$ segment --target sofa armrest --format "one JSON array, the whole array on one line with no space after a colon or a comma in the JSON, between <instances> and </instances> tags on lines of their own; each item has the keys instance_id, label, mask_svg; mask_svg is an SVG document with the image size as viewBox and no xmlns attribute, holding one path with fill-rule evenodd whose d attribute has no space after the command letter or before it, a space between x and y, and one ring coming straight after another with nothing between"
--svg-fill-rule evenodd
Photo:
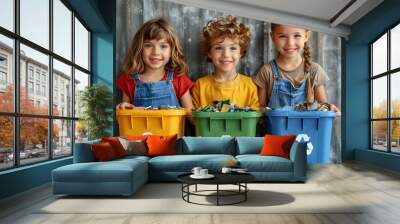
<instances>
[{"instance_id":1,"label":"sofa armrest","mask_svg":"<svg viewBox=\"0 0 400 224\"><path fill-rule=\"evenodd\" d=\"M299 142L295 141L292 146L290 152L290 159L294 164L293 163L294 168L293 175L295 181L304 181L306 180L307 162L307 154L306 156L307 143L305 142Z\"/></svg>"},{"instance_id":2,"label":"sofa armrest","mask_svg":"<svg viewBox=\"0 0 400 224\"><path fill-rule=\"evenodd\" d=\"M92 141L84 142L80 143L76 143L74 144L73 163L77 163L94 162L96 161L94 155L91 150L91 145L100 143L100 140L96 140Z\"/></svg>"}]
</instances>

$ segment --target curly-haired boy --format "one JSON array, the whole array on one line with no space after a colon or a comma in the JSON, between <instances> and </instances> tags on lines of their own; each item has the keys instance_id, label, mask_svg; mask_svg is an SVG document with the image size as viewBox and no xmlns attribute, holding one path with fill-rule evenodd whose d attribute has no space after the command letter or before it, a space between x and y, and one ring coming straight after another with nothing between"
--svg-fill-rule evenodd
<instances>
[{"instance_id":1,"label":"curly-haired boy","mask_svg":"<svg viewBox=\"0 0 400 224\"><path fill-rule=\"evenodd\" d=\"M251 35L248 27L242 23L234 16L227 16L214 19L208 22L203 28L203 39L202 43L204 52L207 56L207 59L213 63L214 67L214 72L198 79L195 84L192 90L192 100L196 109L202 108L212 103L216 100L223 100L228 99L236 105L244 107L249 107L255 110L259 110L259 103L256 85L252 81L250 77L238 73L236 68L240 61L241 57L245 55L247 49L249 44Z\"/></svg>"}]
</instances>

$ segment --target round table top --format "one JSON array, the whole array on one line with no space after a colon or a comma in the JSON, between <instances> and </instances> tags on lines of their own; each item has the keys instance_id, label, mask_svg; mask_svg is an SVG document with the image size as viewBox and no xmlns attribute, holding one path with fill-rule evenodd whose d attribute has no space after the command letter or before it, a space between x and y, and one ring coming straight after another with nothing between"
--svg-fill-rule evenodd
<instances>
[{"instance_id":1,"label":"round table top","mask_svg":"<svg viewBox=\"0 0 400 224\"><path fill-rule=\"evenodd\" d=\"M251 182L255 180L254 176L248 173L237 173L231 172L233 173L225 173L227 174L219 173L214 173L212 174L216 177L208 179L195 179L190 177L191 173L184 174L177 176L177 180L183 183L190 184L227 184L246 183Z\"/></svg>"}]
</instances>

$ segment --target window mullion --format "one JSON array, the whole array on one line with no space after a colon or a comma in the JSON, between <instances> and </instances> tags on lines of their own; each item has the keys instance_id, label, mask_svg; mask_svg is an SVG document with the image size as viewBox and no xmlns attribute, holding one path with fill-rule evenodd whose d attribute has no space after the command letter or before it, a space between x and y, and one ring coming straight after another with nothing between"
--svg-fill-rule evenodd
<instances>
[{"instance_id":1,"label":"window mullion","mask_svg":"<svg viewBox=\"0 0 400 224\"><path fill-rule=\"evenodd\" d=\"M53 89L53 59L52 55L49 55L49 61L48 82L49 83L48 90L49 91L48 98L49 107L48 114L49 112L48 126L48 140L49 144L48 145L49 159L52 159L53 157L53 117L52 119L53 113L53 94L51 94ZM49 0L49 48L50 52L53 52L53 0Z\"/></svg>"},{"instance_id":2,"label":"window mullion","mask_svg":"<svg viewBox=\"0 0 400 224\"><path fill-rule=\"evenodd\" d=\"M391 115L391 73L389 72L387 75L387 88L388 90L387 95L388 101L387 105L388 115L387 113L388 118L389 118L393 117ZM390 51L391 53L391 33L390 28L387 33L388 38L387 39L387 47L388 45L387 54L387 59L388 57L387 64L387 71L390 71L391 62ZM388 152L391 152L391 141L392 143L391 136L391 125L392 121L390 120L389 119L387 123L388 137Z\"/></svg>"},{"instance_id":3,"label":"window mullion","mask_svg":"<svg viewBox=\"0 0 400 224\"><path fill-rule=\"evenodd\" d=\"M20 42L18 38L14 38L14 61L13 65L14 75L14 111L15 115L18 115L20 112L20 104L19 106L20 98ZM14 166L19 166L20 162L20 155L19 151L20 147L20 118L19 116L14 116L14 136L13 134L14 142L14 157L13 155L14 161ZM14 30L18 36L20 32L20 0L15 0L14 4Z\"/></svg>"},{"instance_id":4,"label":"window mullion","mask_svg":"<svg viewBox=\"0 0 400 224\"><path fill-rule=\"evenodd\" d=\"M373 81L372 77L373 69L373 59L372 61L373 55L373 47L372 43L369 48L370 48L369 63L370 67L369 76L369 86L370 84L369 93L369 116L370 120L369 137L370 138L369 141L370 149L373 149L373 109L373 103L372 105L373 97Z\"/></svg>"},{"instance_id":5,"label":"window mullion","mask_svg":"<svg viewBox=\"0 0 400 224\"><path fill-rule=\"evenodd\" d=\"M71 117L76 118L75 115L75 23L74 19L75 17L75 13L76 12L72 11L71 21L72 25L72 29L71 36L72 34L71 42L72 40L71 47L72 65L71 70L72 68L71 75L71 96L72 100L71 111ZM74 119L71 123L72 127L71 140L71 145L72 155L74 154L75 132L76 123Z\"/></svg>"}]
</instances>

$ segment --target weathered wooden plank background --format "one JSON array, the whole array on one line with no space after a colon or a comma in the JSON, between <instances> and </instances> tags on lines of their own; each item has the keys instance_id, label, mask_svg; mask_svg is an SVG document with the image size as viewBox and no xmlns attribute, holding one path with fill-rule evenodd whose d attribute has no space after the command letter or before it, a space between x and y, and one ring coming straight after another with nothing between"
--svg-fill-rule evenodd
<instances>
[{"instance_id":1,"label":"weathered wooden plank background","mask_svg":"<svg viewBox=\"0 0 400 224\"><path fill-rule=\"evenodd\" d=\"M117 0L117 18L116 46L117 74L121 73L122 66L126 51L132 38L143 22L155 17L162 16L166 17L175 27L183 46L186 59L190 69L189 76L194 80L212 71L212 65L206 62L205 58L202 54L200 47L200 36L202 31L202 27L210 20L216 17L222 16L226 16L226 14L214 11L197 8L159 0ZM341 38L320 33L313 32L310 42L313 60L321 65L326 71L330 79L327 85L327 93L329 101L341 107ZM270 23L246 18L240 18L242 22L248 24L252 33L251 43L246 56L241 61L239 68L239 72L252 76L256 74L261 65L274 58L275 51L268 34L270 27ZM334 126L331 147L331 157L334 162L341 162L341 135L340 118L336 118Z\"/></svg>"}]
</instances>

